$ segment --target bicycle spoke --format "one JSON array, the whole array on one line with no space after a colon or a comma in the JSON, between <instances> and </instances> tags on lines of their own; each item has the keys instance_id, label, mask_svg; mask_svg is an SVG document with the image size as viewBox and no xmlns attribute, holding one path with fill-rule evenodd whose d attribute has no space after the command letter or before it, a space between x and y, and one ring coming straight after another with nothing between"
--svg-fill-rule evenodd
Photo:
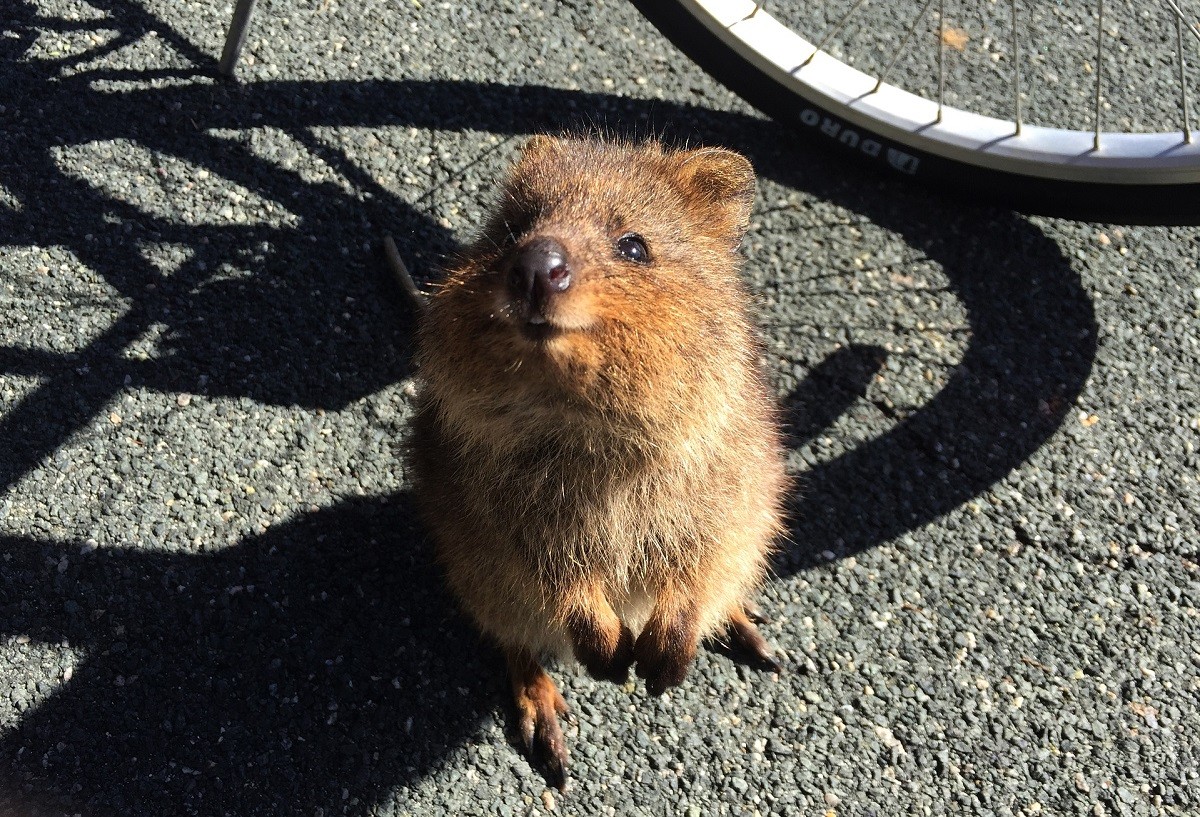
<instances>
[{"instance_id":1,"label":"bicycle spoke","mask_svg":"<svg viewBox=\"0 0 1200 817\"><path fill-rule=\"evenodd\" d=\"M1022 123L1021 82L1020 63L1019 31L1017 17L1017 0L1012 0L1011 5L1012 35L1013 69L1013 86L1015 135L1021 135Z\"/></svg>"},{"instance_id":2,"label":"bicycle spoke","mask_svg":"<svg viewBox=\"0 0 1200 817\"><path fill-rule=\"evenodd\" d=\"M932 0L926 0L919 13L907 31L893 55L890 61L880 75L871 93L877 92L885 81L888 75L903 52L913 33L924 17L932 3Z\"/></svg>"},{"instance_id":3,"label":"bicycle spoke","mask_svg":"<svg viewBox=\"0 0 1200 817\"><path fill-rule=\"evenodd\" d=\"M1177 57L1183 118L1184 141L1190 144L1192 140L1186 78L1186 69L1183 51L1183 17L1176 17L1177 37Z\"/></svg>"},{"instance_id":4,"label":"bicycle spoke","mask_svg":"<svg viewBox=\"0 0 1200 817\"><path fill-rule=\"evenodd\" d=\"M1101 121L1101 87L1102 65L1103 29L1103 0L1097 0L1097 32L1096 81L1094 97L1094 128L1093 151L1099 151L1100 147Z\"/></svg>"},{"instance_id":5,"label":"bicycle spoke","mask_svg":"<svg viewBox=\"0 0 1200 817\"><path fill-rule=\"evenodd\" d=\"M835 36L845 25L853 14L868 1L866 0L857 0L854 4L824 36L816 46L814 50L795 70L800 70L806 66L815 58L816 54L823 50L833 36Z\"/></svg>"},{"instance_id":6,"label":"bicycle spoke","mask_svg":"<svg viewBox=\"0 0 1200 817\"><path fill-rule=\"evenodd\" d=\"M939 22L937 63L938 67L938 83L937 116L935 122L941 123L943 116L945 81L944 61L946 28L945 27L945 0L939 0L938 22Z\"/></svg>"},{"instance_id":7,"label":"bicycle spoke","mask_svg":"<svg viewBox=\"0 0 1200 817\"><path fill-rule=\"evenodd\" d=\"M1183 119L1184 143L1191 144L1193 140L1191 128L1186 69L1183 32L1186 21L1186 16L1180 7L1170 0L1164 0L1174 13L1176 22L1176 53ZM1188 29L1200 42L1200 34L1195 27L1188 25Z\"/></svg>"},{"instance_id":8,"label":"bicycle spoke","mask_svg":"<svg viewBox=\"0 0 1200 817\"><path fill-rule=\"evenodd\" d=\"M1186 15L1182 9L1172 0L1163 0L1170 7L1177 17L1177 20L1184 23L1191 34L1200 42L1200 24L1192 24L1186 23Z\"/></svg>"}]
</instances>

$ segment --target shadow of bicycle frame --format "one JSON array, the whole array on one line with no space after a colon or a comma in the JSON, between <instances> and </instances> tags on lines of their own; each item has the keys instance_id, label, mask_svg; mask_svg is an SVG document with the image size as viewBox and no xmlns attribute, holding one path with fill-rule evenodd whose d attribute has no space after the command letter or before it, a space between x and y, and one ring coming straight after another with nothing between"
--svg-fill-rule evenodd
<instances>
[{"instance_id":1,"label":"shadow of bicycle frame","mask_svg":"<svg viewBox=\"0 0 1200 817\"><path fill-rule=\"evenodd\" d=\"M788 132L753 117L684 105L554 89L443 81L267 82L242 85L187 83L203 71L158 72L182 82L156 89L98 92L91 85L104 71L50 80L66 62L13 63L3 101L12 117L0 182L24 207L0 212L0 232L9 246L64 246L131 303L120 319L74 354L0 346L0 372L37 377L38 387L0 416L0 496L90 422L127 384L304 407L341 408L408 375L410 317L396 304L377 258L346 262L341 248L388 233L420 242L429 259L454 250L453 237L310 132L311 127L402 127L515 135L564 129L563 111L606 123L670 122L672 130L744 151L764 178L823 197L897 234L941 266L968 315L971 337L962 360L938 395L885 434L810 470L795 506L791 546L777 566L784 575L818 564L825 552L845 557L919 528L991 487L1027 459L1059 426L1089 374L1097 340L1092 306L1067 258L1033 223L1004 211L962 208L791 149ZM196 556L142 549L105 549L78 559L79 543L0 534L0 633L71 645L85 656L73 676L0 741L6 771L25 796L62 795L96 813L363 813L397 787L414 785L477 732L502 695L500 665L452 612L404 494L358 500L304 515L213 555ZM153 215L62 172L50 147L124 138L215 172L298 215L298 227L188 225ZM797 440L813 436L863 395L882 351L850 346L817 365L791 396L788 410ZM360 195L310 183L209 132L266 126L294 134L355 185ZM137 6L100 2L122 33L114 49L153 28L199 66L210 60ZM184 245L193 254L168 277L136 250L138 241ZM170 357L137 361L121 354L152 325L166 325ZM256 272L249 286L234 290L213 279L213 270L231 257ZM329 309L330 293L353 293L365 312L343 321ZM28 30L57 25L23 7ZM30 40L6 44L14 60Z\"/></svg>"}]
</instances>

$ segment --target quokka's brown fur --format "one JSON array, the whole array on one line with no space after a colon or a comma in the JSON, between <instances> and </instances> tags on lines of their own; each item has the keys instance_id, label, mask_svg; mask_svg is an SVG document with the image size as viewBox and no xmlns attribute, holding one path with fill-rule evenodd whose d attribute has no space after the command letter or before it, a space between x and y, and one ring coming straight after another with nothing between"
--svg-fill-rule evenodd
<instances>
[{"instance_id":1,"label":"quokka's brown fur","mask_svg":"<svg viewBox=\"0 0 1200 817\"><path fill-rule=\"evenodd\" d=\"M756 182L746 159L725 149L669 150L657 145L534 136L509 174L497 212L431 299L419 332L420 404L414 427L411 457L418 499L452 589L478 626L505 651L526 745L545 758L561 785L567 756L557 718L567 707L538 660L543 654L574 654L595 676L622 681L633 663L653 694L682 681L701 639L726 631L734 642L770 663L770 652L746 613L781 525L780 508L786 480L773 403L760 368L760 349L738 273L737 247L747 226Z\"/></svg>"}]
</instances>

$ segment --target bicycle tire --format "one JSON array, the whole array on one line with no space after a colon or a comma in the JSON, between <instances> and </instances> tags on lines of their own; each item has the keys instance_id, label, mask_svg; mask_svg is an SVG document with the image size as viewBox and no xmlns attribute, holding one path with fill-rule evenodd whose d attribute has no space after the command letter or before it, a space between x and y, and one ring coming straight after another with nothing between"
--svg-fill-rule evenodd
<instances>
[{"instance_id":1,"label":"bicycle tire","mask_svg":"<svg viewBox=\"0 0 1200 817\"><path fill-rule=\"evenodd\" d=\"M1167 155L1117 168L1093 160L1089 171L1062 161L998 164L991 150L962 150L925 136L929 124L906 128L873 117L870 110L857 105L862 96L845 103L795 81L760 54L746 52L747 46L693 0L630 0L642 15L698 66L768 116L815 143L889 173L900 181L922 183L970 200L1012 207L1023 212L1089 221L1171 225L1200 224L1200 142L1185 144L1181 134ZM822 58L850 72L859 73L824 53ZM884 85L885 89L919 100L907 92ZM1104 134L1118 140L1130 134Z\"/></svg>"}]
</instances>

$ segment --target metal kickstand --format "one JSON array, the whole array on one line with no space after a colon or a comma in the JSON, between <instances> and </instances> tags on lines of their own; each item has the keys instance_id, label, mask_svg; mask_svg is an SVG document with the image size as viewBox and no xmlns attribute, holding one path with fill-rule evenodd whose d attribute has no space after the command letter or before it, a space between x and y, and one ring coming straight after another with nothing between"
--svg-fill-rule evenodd
<instances>
[{"instance_id":1,"label":"metal kickstand","mask_svg":"<svg viewBox=\"0 0 1200 817\"><path fill-rule=\"evenodd\" d=\"M231 23L218 67L219 73L227 77L232 77L235 71L238 58L246 39L249 23L257 0L236 0Z\"/></svg>"}]
</instances>

